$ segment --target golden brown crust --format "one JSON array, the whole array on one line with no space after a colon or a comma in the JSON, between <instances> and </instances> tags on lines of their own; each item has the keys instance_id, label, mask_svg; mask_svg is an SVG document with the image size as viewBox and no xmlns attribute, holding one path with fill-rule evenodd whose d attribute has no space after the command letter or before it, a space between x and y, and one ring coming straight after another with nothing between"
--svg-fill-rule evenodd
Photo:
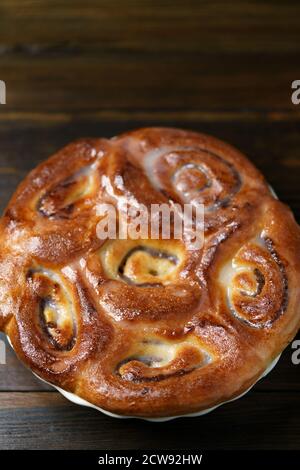
<instances>
[{"instance_id":1,"label":"golden brown crust","mask_svg":"<svg viewBox=\"0 0 300 470\"><path fill-rule=\"evenodd\" d=\"M146 417L169 416L198 411L238 396L250 387L296 334L300 324L300 231L289 209L273 197L263 177L243 155L229 145L208 136L182 130L154 128L133 131L111 139L87 139L70 144L30 173L14 194L1 220L0 277L0 328L8 334L19 357L40 377L111 412ZM184 240L99 240L95 231L100 218L96 204L109 202L117 206L122 200L139 204L205 203L205 237L203 249L189 251Z\"/></svg>"}]
</instances>

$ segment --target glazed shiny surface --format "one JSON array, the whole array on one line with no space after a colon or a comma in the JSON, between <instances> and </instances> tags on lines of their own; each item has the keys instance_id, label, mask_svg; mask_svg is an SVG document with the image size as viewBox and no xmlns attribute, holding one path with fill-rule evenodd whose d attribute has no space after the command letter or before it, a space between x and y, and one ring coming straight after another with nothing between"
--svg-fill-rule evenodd
<instances>
[{"instance_id":1,"label":"glazed shiny surface","mask_svg":"<svg viewBox=\"0 0 300 470\"><path fill-rule=\"evenodd\" d=\"M71 144L29 174L13 196L1 220L0 275L0 326L9 336L20 358L40 377L111 412L136 416L168 416L203 410L239 395L250 387L298 331L300 320L298 279L300 272L300 232L289 209L274 198L263 177L244 156L230 146L211 137L187 131L149 128L135 131L110 139L87 139ZM110 203L117 207L125 202L135 205L201 203L205 206L204 247L195 251L188 250L184 240L99 240L95 231L101 217L97 211L98 203Z\"/></svg>"}]
</instances>

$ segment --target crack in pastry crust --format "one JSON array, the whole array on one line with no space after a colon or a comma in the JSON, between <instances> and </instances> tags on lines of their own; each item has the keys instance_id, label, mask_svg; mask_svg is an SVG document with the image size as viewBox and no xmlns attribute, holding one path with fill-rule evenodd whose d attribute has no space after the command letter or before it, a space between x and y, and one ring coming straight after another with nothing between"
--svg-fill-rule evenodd
<instances>
[{"instance_id":1,"label":"crack in pastry crust","mask_svg":"<svg viewBox=\"0 0 300 470\"><path fill-rule=\"evenodd\" d=\"M147 417L170 416L203 410L235 397L250 387L298 331L300 320L300 295L298 285L300 273L300 231L289 209L273 197L263 177L243 155L230 146L209 136L175 129L152 128L134 131L109 139L86 139L71 144L31 172L14 194L1 220L0 237L0 328L7 333L20 359L42 378L65 390L75 393L91 403L114 413ZM204 245L198 250L188 250L184 239L98 240L96 230L100 217L97 211L97 203L110 203L117 207L127 202L137 208L154 204L182 205L189 202L193 204L203 203L205 208Z\"/></svg>"}]
</instances>

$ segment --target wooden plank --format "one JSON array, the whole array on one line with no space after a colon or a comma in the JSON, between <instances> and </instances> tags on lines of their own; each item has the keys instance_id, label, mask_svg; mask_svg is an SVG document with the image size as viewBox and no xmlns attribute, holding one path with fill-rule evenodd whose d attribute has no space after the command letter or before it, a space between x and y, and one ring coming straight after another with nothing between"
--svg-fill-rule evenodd
<instances>
[{"instance_id":1,"label":"wooden plank","mask_svg":"<svg viewBox=\"0 0 300 470\"><path fill-rule=\"evenodd\" d=\"M291 101L291 82L300 76L300 43L299 2L291 1L280 3L275 1L227 2L223 0L215 2L181 1L160 1L155 8L151 0L102 1L88 0L83 4L77 0L68 3L56 0L52 2L28 0L3 0L0 7L0 41L1 79L7 83L7 110L48 111L68 111L77 112L108 109L143 109L156 110L158 105L169 110L184 109L192 110L293 109Z\"/></svg>"},{"instance_id":2,"label":"wooden plank","mask_svg":"<svg viewBox=\"0 0 300 470\"><path fill-rule=\"evenodd\" d=\"M170 110L207 110L278 109L293 110L294 106L291 102L291 82L300 76L300 43L299 2L291 1L279 3L275 1L228 2L221 0L216 2L180 1L160 1L155 8L151 0L102 1L88 0L83 4L78 0L66 3L61 1L3 0L0 7L0 43L1 77L7 84L7 100L6 111L67 112L97 111L114 109L127 110L156 110L158 106Z\"/></svg>"},{"instance_id":3,"label":"wooden plank","mask_svg":"<svg viewBox=\"0 0 300 470\"><path fill-rule=\"evenodd\" d=\"M49 386L36 378L19 360L11 348L8 344L6 340L4 340L4 335L0 332L0 340L5 341L6 349L5 347L6 355L6 364L0 364L0 391L34 391L53 390L53 387Z\"/></svg>"},{"instance_id":4,"label":"wooden plank","mask_svg":"<svg viewBox=\"0 0 300 470\"><path fill-rule=\"evenodd\" d=\"M28 408L43 407L57 407L61 406L68 409L68 406L73 406L71 402L67 400L59 393L55 391L50 391L43 393L40 391L38 392L25 393L23 392L9 392L11 393L1 392L0 395L0 410L23 410Z\"/></svg>"},{"instance_id":5,"label":"wooden plank","mask_svg":"<svg viewBox=\"0 0 300 470\"><path fill-rule=\"evenodd\" d=\"M266 52L279 53L300 50L299 37L300 26L299 21L300 7L299 2L290 0L283 2L254 0L245 2L220 0L212 2L200 2L196 0L161 0L154 3L153 0L87 0L83 3L79 0L68 2L60 0L38 0L1 0L0 41L2 52L14 50L34 55L46 50L55 52L62 50L73 52L106 50L143 51L205 52L210 51Z\"/></svg>"},{"instance_id":6,"label":"wooden plank","mask_svg":"<svg viewBox=\"0 0 300 470\"><path fill-rule=\"evenodd\" d=\"M198 54L159 53L155 54L135 53L98 52L99 54L81 56L75 55L55 55L41 54L29 60L26 54L9 53L1 57L1 79L7 83L7 103L2 112L23 110L39 112L44 111L58 112L65 111L76 113L109 109L131 110L136 109L156 110L159 103L160 109L220 110L267 109L272 110L285 109L294 110L296 106L291 103L291 84L300 74L299 52L287 52L283 54L204 53Z\"/></svg>"},{"instance_id":7,"label":"wooden plank","mask_svg":"<svg viewBox=\"0 0 300 470\"><path fill-rule=\"evenodd\" d=\"M258 123L267 122L291 122L300 121L300 107L296 106L291 110L280 110L276 111L260 110L234 110L230 111L222 110L215 111L180 109L182 110L162 110L158 109L152 110L132 109L134 110L118 109L86 110L79 113L66 112L20 111L12 111L3 106L0 109L0 117L1 125L5 125L9 126L18 122L40 123L55 123L57 124L83 121L120 122L126 122L129 126L131 122L148 122L154 124L158 122L162 125L167 125L171 122L185 123L186 126L193 126L193 123L211 122L215 122L219 123L224 122L254 122Z\"/></svg>"},{"instance_id":8,"label":"wooden plank","mask_svg":"<svg viewBox=\"0 0 300 470\"><path fill-rule=\"evenodd\" d=\"M299 407L299 391L297 392L275 393L251 392L240 400L223 406L211 414L197 418L180 419L162 424L133 420L119 420L108 417L94 410L67 403L58 393L0 393L0 449L108 449L212 449L299 449L300 436Z\"/></svg>"}]
</instances>

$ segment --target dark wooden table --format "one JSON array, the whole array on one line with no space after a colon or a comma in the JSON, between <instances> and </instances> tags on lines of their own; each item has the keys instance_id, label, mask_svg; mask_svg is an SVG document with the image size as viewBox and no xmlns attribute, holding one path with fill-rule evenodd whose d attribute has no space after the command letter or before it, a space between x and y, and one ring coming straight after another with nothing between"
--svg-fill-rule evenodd
<instances>
[{"instance_id":1,"label":"dark wooden table","mask_svg":"<svg viewBox=\"0 0 300 470\"><path fill-rule=\"evenodd\" d=\"M83 136L109 136L134 127L153 125L175 126L207 132L229 141L245 152L264 173L281 199L291 206L300 223L300 107L291 103L291 81L300 78L300 5L298 1L192 1L114 0L58 1L2 0L0 6L0 80L5 80L7 87L7 105L0 105L0 201L2 210L17 184L32 167L72 139ZM163 424L111 419L95 411L73 405L47 386L42 384L18 362L13 352L7 346L7 365L0 365L0 449L139 449L143 448L178 449L300 449L300 367L291 363L292 348L288 347L275 370L245 397L201 418L181 419Z\"/></svg>"}]
</instances>

